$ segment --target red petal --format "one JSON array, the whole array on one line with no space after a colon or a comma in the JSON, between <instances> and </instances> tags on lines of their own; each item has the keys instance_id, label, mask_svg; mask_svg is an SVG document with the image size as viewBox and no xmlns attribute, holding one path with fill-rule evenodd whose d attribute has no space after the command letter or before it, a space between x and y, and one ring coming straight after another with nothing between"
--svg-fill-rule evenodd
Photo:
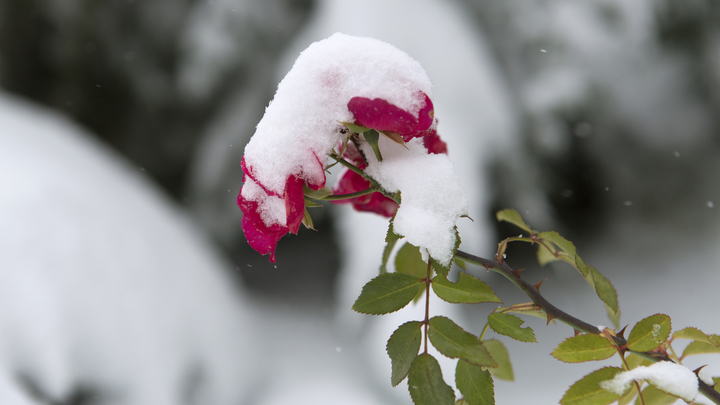
<instances>
[{"instance_id":1,"label":"red petal","mask_svg":"<svg viewBox=\"0 0 720 405\"><path fill-rule=\"evenodd\" d=\"M263 255L270 254L270 261L275 263L275 251L278 240L288 233L288 228L278 224L268 226L263 222L258 210L259 203L242 198L241 192L237 199L237 203L243 213L242 228L249 245L254 249Z\"/></svg>"},{"instance_id":2,"label":"red petal","mask_svg":"<svg viewBox=\"0 0 720 405\"><path fill-rule=\"evenodd\" d=\"M353 97L348 104L348 109L353 113L356 124L360 125L380 131L386 131L400 134L406 142L422 133L421 132L426 130L432 125L434 113L434 108L432 102L426 94L420 93L424 99L424 105L420 110L417 117L406 111L380 98L370 99L362 97Z\"/></svg>"},{"instance_id":3,"label":"red petal","mask_svg":"<svg viewBox=\"0 0 720 405\"><path fill-rule=\"evenodd\" d=\"M295 175L289 177L286 183L284 196L287 219L287 226L290 232L297 234L304 215L305 205L303 186L303 181Z\"/></svg>"},{"instance_id":4,"label":"red petal","mask_svg":"<svg viewBox=\"0 0 720 405\"><path fill-rule=\"evenodd\" d=\"M441 140L435 129L431 129L425 133L422 138L423 144L430 154L448 154L447 144Z\"/></svg>"}]
</instances>

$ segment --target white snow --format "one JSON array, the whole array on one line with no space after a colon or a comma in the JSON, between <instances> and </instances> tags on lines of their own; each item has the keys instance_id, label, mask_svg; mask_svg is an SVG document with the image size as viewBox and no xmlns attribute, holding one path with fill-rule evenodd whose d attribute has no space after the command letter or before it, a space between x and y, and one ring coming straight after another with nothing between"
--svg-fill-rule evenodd
<instances>
[{"instance_id":1,"label":"white snow","mask_svg":"<svg viewBox=\"0 0 720 405\"><path fill-rule=\"evenodd\" d=\"M406 148L382 137L379 143L383 156L383 162L378 162L369 145L364 144L365 154L369 160L366 172L389 192L401 191L402 201L394 219L393 226L396 233L405 236L408 242L425 249L429 255L443 265L449 265L453 257L453 249L456 241L455 226L460 216L468 214L468 201L451 164L447 156L442 154L428 154L418 139L408 142Z\"/></svg>"},{"instance_id":2,"label":"white snow","mask_svg":"<svg viewBox=\"0 0 720 405\"><path fill-rule=\"evenodd\" d=\"M329 38L312 44L298 57L293 67L279 84L276 94L258 125L255 134L245 148L245 160L252 169L256 180L271 191L282 195L287 177L297 175L314 184L322 183L325 175L318 161L324 166L327 154L342 138L340 122L354 122L354 117L346 106L352 97L380 98L416 115L423 103L417 92L423 92L431 96L431 84L420 64L393 46L375 39L355 37L337 33Z\"/></svg>"},{"instance_id":3,"label":"white snow","mask_svg":"<svg viewBox=\"0 0 720 405\"><path fill-rule=\"evenodd\" d=\"M84 386L95 390L104 403L143 405L214 404L239 404L254 382L253 332L255 323L235 285L226 275L226 266L200 234L171 202L141 176L140 169L131 167L76 126L57 115L0 93L0 188L0 320L0 403L24 405L23 390L14 379L19 373L27 377L53 402L64 403L74 390Z\"/></svg>"},{"instance_id":4,"label":"white snow","mask_svg":"<svg viewBox=\"0 0 720 405\"><path fill-rule=\"evenodd\" d=\"M601 382L600 385L605 390L621 395L629 388L632 381L637 381L644 380L661 390L667 393L681 398L688 402L693 402L698 394L698 378L691 370L684 366L673 362L661 361L648 366L640 366L634 369L617 374L614 379Z\"/></svg>"}]
</instances>

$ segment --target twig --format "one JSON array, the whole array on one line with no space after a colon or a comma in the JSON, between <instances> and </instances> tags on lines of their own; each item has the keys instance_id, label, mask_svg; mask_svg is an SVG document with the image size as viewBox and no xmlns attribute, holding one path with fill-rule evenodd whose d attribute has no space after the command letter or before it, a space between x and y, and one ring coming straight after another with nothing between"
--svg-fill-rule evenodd
<instances>
[{"instance_id":1,"label":"twig","mask_svg":"<svg viewBox=\"0 0 720 405\"><path fill-rule=\"evenodd\" d=\"M486 259L458 250L456 255L465 261L494 271L504 276L517 286L532 300L534 304L542 308L546 313L549 319L556 319L582 332L600 335L601 333L600 329L568 314L553 305L543 297L535 287L520 277L518 272L509 267L504 261L501 263L495 260ZM698 379L700 392L716 404L720 405L720 393L712 387ZM662 361L667 361L674 362L671 358L666 355L654 352L641 352L629 351L632 353L655 362ZM627 347L627 340L618 336L612 336L617 347Z\"/></svg>"}]
</instances>

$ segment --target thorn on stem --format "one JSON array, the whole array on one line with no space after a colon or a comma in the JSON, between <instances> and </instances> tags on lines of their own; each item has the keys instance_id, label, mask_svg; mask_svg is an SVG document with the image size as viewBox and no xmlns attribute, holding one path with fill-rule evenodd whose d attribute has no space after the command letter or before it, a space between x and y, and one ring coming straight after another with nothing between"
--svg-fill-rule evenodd
<instances>
[{"instance_id":1,"label":"thorn on stem","mask_svg":"<svg viewBox=\"0 0 720 405\"><path fill-rule=\"evenodd\" d=\"M526 270L523 268L520 269L511 271L511 272L514 276L519 278L519 275L521 271Z\"/></svg>"},{"instance_id":2,"label":"thorn on stem","mask_svg":"<svg viewBox=\"0 0 720 405\"><path fill-rule=\"evenodd\" d=\"M535 289L535 290L539 292L540 287L546 280L547 282L547 278L545 279L544 279L538 283L533 286Z\"/></svg>"},{"instance_id":3,"label":"thorn on stem","mask_svg":"<svg viewBox=\"0 0 720 405\"><path fill-rule=\"evenodd\" d=\"M616 333L616 336L621 337L619 338L625 339L624 337L624 333L626 330L628 326L627 324L626 326L622 328L619 332Z\"/></svg>"},{"instance_id":4,"label":"thorn on stem","mask_svg":"<svg viewBox=\"0 0 720 405\"><path fill-rule=\"evenodd\" d=\"M581 331L580 331L576 329L574 329L574 336L577 336L581 334Z\"/></svg>"},{"instance_id":5,"label":"thorn on stem","mask_svg":"<svg viewBox=\"0 0 720 405\"><path fill-rule=\"evenodd\" d=\"M549 313L546 313L547 319L547 325L549 325L549 324L552 320L556 318L555 316Z\"/></svg>"}]
</instances>

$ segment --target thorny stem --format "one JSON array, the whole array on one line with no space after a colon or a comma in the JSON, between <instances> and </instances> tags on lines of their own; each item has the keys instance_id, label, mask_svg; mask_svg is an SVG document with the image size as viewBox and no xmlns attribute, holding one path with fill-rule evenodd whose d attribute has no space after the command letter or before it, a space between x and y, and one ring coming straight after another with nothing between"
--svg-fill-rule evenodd
<instances>
[{"instance_id":1,"label":"thorny stem","mask_svg":"<svg viewBox=\"0 0 720 405\"><path fill-rule=\"evenodd\" d=\"M428 340L429 318L429 308L430 290L432 266L430 260L428 260L427 272L426 279L425 315L425 319L424 324L425 329L424 353L427 354L428 352Z\"/></svg>"},{"instance_id":2,"label":"thorny stem","mask_svg":"<svg viewBox=\"0 0 720 405\"><path fill-rule=\"evenodd\" d=\"M382 188L374 179L367 175L364 171L335 153L336 152L331 152L329 156L336 160L337 162L341 164L370 182L374 191L380 192L394 201L399 204L400 203L395 195L385 192Z\"/></svg>"},{"instance_id":3,"label":"thorny stem","mask_svg":"<svg viewBox=\"0 0 720 405\"><path fill-rule=\"evenodd\" d=\"M507 278L523 291L534 303L545 311L549 319L556 319L582 332L600 335L601 331L596 327L570 315L559 309L553 305L543 297L535 287L520 277L518 273L508 266L504 261L501 263L495 260L484 259L458 250L456 256L461 258L470 263L481 266L500 274ZM720 405L720 393L709 385L698 379L699 387L700 392L716 404ZM660 353L652 352L638 352L627 350L632 353L655 362L662 361L675 362L668 356ZM618 336L612 336L615 346L621 348L626 348L628 343L626 339Z\"/></svg>"}]
</instances>

